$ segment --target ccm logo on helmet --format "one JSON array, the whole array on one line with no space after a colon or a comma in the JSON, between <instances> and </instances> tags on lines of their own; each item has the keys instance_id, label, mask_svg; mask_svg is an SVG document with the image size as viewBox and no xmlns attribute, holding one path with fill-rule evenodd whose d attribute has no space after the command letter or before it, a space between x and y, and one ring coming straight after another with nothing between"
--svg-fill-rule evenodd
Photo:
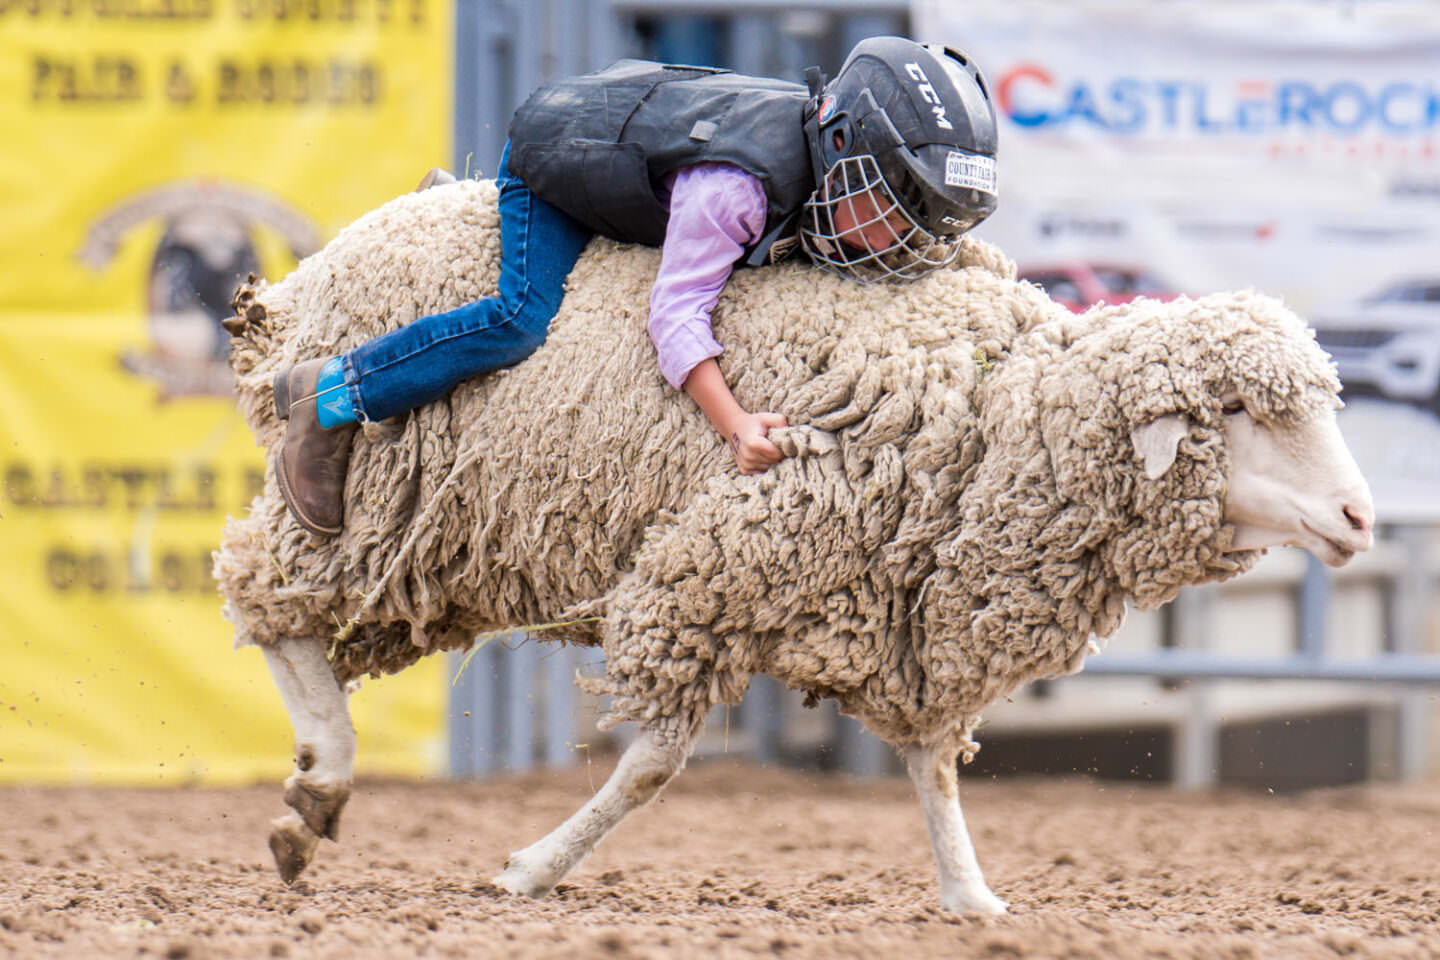
<instances>
[{"instance_id":1,"label":"ccm logo on helmet","mask_svg":"<svg viewBox=\"0 0 1440 960\"><path fill-rule=\"evenodd\" d=\"M932 105L931 110L937 124L942 129L949 130L953 129L953 125L947 120L945 108L932 84L918 63L914 62L905 63L905 69L908 76L918 82L918 90L923 100Z\"/></svg>"}]
</instances>

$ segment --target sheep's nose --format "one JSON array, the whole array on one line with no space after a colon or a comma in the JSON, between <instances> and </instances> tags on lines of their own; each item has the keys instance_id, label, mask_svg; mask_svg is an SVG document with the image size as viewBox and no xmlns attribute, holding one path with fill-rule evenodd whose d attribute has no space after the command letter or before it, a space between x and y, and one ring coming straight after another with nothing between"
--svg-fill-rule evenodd
<instances>
[{"instance_id":1,"label":"sheep's nose","mask_svg":"<svg viewBox=\"0 0 1440 960\"><path fill-rule=\"evenodd\" d=\"M1354 532L1364 537L1368 546L1373 538L1374 514L1372 505L1368 499L1356 499L1342 506L1342 513Z\"/></svg>"}]
</instances>

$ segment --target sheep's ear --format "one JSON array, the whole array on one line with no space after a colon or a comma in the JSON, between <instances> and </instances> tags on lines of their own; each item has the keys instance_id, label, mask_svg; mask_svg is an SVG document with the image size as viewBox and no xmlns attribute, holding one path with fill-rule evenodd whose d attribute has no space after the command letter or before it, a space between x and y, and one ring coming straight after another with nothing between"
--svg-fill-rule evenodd
<instances>
[{"instance_id":1,"label":"sheep's ear","mask_svg":"<svg viewBox=\"0 0 1440 960\"><path fill-rule=\"evenodd\" d=\"M1173 464L1177 455L1179 441L1188 433L1189 425L1187 418L1177 414L1168 414L1133 429L1131 433L1132 444L1137 455L1144 460L1146 476L1150 479L1159 479Z\"/></svg>"}]
</instances>

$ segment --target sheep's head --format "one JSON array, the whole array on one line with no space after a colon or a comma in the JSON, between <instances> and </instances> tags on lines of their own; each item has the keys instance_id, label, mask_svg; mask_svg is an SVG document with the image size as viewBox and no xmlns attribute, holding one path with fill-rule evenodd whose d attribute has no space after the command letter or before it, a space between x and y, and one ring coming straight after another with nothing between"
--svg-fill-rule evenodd
<instances>
[{"instance_id":1,"label":"sheep's head","mask_svg":"<svg viewBox=\"0 0 1440 960\"><path fill-rule=\"evenodd\" d=\"M1182 582L1212 579L1248 567L1264 547L1285 544L1303 547L1335 566L1372 544L1373 507L1367 487L1336 426L1339 385L1331 363L1300 319L1272 298L1246 293L1160 303L1148 300L1095 311L1057 325L1045 335L1059 355L1038 382L1041 428L1055 468L1057 493L1065 499L1104 504L1107 510L1144 521L1118 537L1115 559L1121 575L1131 570L1138 603L1168 599L1177 578L1153 571L1188 566Z\"/></svg>"},{"instance_id":2,"label":"sheep's head","mask_svg":"<svg viewBox=\"0 0 1440 960\"><path fill-rule=\"evenodd\" d=\"M1230 551L1247 551L1278 545L1300 546L1334 567L1372 546L1373 509L1369 489L1342 438L1336 420L1339 386L1331 364L1300 320L1277 301L1252 294L1209 298L1194 304L1196 322L1221 334L1202 361L1181 377L1199 379L1202 392L1188 396L1189 405L1134 428L1131 438L1151 480L1163 474L1178 456L1181 431L1188 432L1192 422L1221 433L1229 464L1222 519L1234 528Z\"/></svg>"}]
</instances>

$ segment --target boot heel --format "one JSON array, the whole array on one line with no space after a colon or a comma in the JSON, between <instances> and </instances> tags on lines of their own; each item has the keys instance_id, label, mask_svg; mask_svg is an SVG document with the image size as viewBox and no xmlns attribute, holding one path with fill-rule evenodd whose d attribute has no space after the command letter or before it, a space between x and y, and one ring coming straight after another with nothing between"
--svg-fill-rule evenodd
<instances>
[{"instance_id":1,"label":"boot heel","mask_svg":"<svg viewBox=\"0 0 1440 960\"><path fill-rule=\"evenodd\" d=\"M421 192L432 187L447 185L457 182L455 176L444 169L436 167L428 171L420 181L415 192Z\"/></svg>"},{"instance_id":2,"label":"boot heel","mask_svg":"<svg viewBox=\"0 0 1440 960\"><path fill-rule=\"evenodd\" d=\"M276 374L272 382L272 390L276 415L279 420L288 420L290 413L291 402L289 378L290 369L288 368Z\"/></svg>"}]
</instances>

